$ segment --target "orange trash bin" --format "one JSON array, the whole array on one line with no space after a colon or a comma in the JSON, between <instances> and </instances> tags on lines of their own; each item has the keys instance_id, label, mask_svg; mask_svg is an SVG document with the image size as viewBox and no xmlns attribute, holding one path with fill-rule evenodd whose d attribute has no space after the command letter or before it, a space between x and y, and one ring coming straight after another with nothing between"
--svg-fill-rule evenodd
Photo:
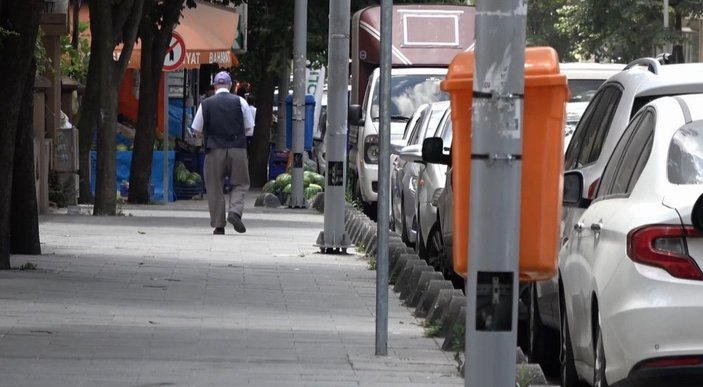
<instances>
[{"instance_id":1,"label":"orange trash bin","mask_svg":"<svg viewBox=\"0 0 703 387\"><path fill-rule=\"evenodd\" d=\"M520 281L533 281L549 279L556 273L559 244L562 190L564 121L568 89L566 76L559 72L557 51L549 47L530 47L525 50L525 91L524 96L522 166L519 267ZM468 270L469 206L472 147L471 143L472 117L471 112L473 88L474 52L464 52L455 57L449 67L447 77L441 84L441 89L450 94L451 114L453 129L452 155L453 225L453 266L456 273L466 278Z\"/></svg>"}]
</instances>

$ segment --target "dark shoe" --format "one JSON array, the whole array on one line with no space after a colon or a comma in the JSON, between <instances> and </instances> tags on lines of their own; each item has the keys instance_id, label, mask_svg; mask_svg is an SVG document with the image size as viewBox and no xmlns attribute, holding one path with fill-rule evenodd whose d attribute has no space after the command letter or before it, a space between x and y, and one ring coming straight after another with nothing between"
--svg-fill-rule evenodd
<instances>
[{"instance_id":1,"label":"dark shoe","mask_svg":"<svg viewBox=\"0 0 703 387\"><path fill-rule=\"evenodd\" d=\"M239 233L243 233L246 232L246 228L241 220L241 216L240 215L233 212L230 212L227 217L227 221L233 225L235 231Z\"/></svg>"},{"instance_id":2,"label":"dark shoe","mask_svg":"<svg viewBox=\"0 0 703 387\"><path fill-rule=\"evenodd\" d=\"M224 235L225 233L225 228L223 227L217 227L213 230L213 234L216 235Z\"/></svg>"}]
</instances>

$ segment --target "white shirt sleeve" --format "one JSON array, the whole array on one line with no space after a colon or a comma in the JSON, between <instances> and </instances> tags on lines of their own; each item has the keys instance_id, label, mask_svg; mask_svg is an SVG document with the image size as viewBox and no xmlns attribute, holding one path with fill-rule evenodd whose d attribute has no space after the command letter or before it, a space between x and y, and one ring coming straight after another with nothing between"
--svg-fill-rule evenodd
<instances>
[{"instance_id":1,"label":"white shirt sleeve","mask_svg":"<svg viewBox=\"0 0 703 387\"><path fill-rule=\"evenodd\" d=\"M197 109L195 116L191 125L191 127L194 131L201 132L202 132L204 123L203 121L202 108L202 104L200 104Z\"/></svg>"},{"instance_id":2,"label":"white shirt sleeve","mask_svg":"<svg viewBox=\"0 0 703 387\"><path fill-rule=\"evenodd\" d=\"M240 97L240 103L243 116L244 125L245 131L245 135L248 137L253 136L254 130L254 119L252 116L251 110L248 104L244 98Z\"/></svg>"}]
</instances>

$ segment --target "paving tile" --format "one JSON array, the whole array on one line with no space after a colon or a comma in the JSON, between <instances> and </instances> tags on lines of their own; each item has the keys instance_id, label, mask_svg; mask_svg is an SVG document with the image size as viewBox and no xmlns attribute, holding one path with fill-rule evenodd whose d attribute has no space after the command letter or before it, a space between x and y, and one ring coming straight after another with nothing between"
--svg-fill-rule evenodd
<instances>
[{"instance_id":1,"label":"paving tile","mask_svg":"<svg viewBox=\"0 0 703 387\"><path fill-rule=\"evenodd\" d=\"M211 236L205 201L181 201L165 205L125 206L128 217L107 217L47 215L40 218L40 232L44 256L13 256L13 262L32 261L41 269L34 272L0 272L3 290L0 306L0 384L15 386L301 386L464 386L451 354L442 352L438 341L426 337L410 309L403 307L395 294L389 291L389 357L374 356L375 324L375 272L368 270L366 261L358 255L324 256L312 245L323 226L323 216L311 210L267 209L253 208L254 193L250 194L245 212L248 233L217 238Z\"/></svg>"}]
</instances>

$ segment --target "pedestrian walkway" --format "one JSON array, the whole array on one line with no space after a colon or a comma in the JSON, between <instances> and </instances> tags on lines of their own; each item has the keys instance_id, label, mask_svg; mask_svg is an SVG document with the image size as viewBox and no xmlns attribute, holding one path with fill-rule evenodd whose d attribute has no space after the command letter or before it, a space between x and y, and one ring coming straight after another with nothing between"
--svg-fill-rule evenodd
<instances>
[{"instance_id":1,"label":"pedestrian walkway","mask_svg":"<svg viewBox=\"0 0 703 387\"><path fill-rule=\"evenodd\" d=\"M375 271L368 270L368 262L351 250L349 255L323 255L312 245L323 228L324 216L312 210L253 208L255 193L250 193L243 219L248 232L237 235L229 225L224 236L211 235L205 200L176 202L168 205L124 206L125 216L109 217L56 214L39 218L43 256L12 256L13 267L29 262L38 266L36 270L16 270L0 272L0 386L441 386L464 386L453 353L440 351L440 342L426 337L418 319L390 291L388 357L375 357Z\"/></svg>"}]
</instances>

